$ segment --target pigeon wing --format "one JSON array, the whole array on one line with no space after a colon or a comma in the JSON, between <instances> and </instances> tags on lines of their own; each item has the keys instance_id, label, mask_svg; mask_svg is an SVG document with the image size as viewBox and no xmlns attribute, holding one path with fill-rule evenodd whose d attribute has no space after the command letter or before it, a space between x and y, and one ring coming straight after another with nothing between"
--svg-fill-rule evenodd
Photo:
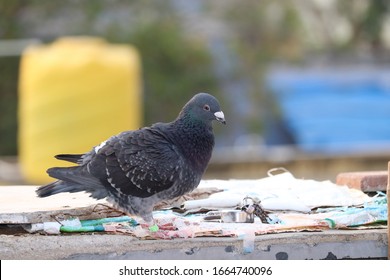
<instances>
[{"instance_id":1,"label":"pigeon wing","mask_svg":"<svg viewBox=\"0 0 390 280\"><path fill-rule=\"evenodd\" d=\"M105 159L106 184L123 194L141 197L147 197L176 186L181 176L181 167L184 163L179 153L173 144L160 132L151 128L145 128L140 130L125 132L107 142L105 146L98 153L104 153Z\"/></svg>"}]
</instances>

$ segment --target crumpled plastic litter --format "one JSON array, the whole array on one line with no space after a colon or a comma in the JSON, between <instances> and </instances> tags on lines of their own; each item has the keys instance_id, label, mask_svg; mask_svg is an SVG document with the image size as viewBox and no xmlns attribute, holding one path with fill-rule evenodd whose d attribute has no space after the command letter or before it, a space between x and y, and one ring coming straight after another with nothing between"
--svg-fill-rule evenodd
<instances>
[{"instance_id":1,"label":"crumpled plastic litter","mask_svg":"<svg viewBox=\"0 0 390 280\"><path fill-rule=\"evenodd\" d=\"M91 232L116 231L116 228L111 225L114 223L119 224L125 222L132 226L135 226L139 224L132 218L127 216L123 216L121 217L115 217L98 219L90 220L84 220L80 221L78 218L74 218L61 221L49 222L40 223L32 224L28 227L25 227L26 230L31 233L41 231L47 234L59 234L62 232L69 232L67 233L76 232Z\"/></svg>"},{"instance_id":2,"label":"crumpled plastic litter","mask_svg":"<svg viewBox=\"0 0 390 280\"><path fill-rule=\"evenodd\" d=\"M331 228L337 228L354 227L366 225L371 225L376 223L387 222L388 216L387 198L385 194L379 192L372 200L364 204L363 207L345 207L337 209L333 209L333 211L328 213L331 214L325 220Z\"/></svg>"},{"instance_id":3,"label":"crumpled plastic litter","mask_svg":"<svg viewBox=\"0 0 390 280\"><path fill-rule=\"evenodd\" d=\"M202 181L198 188L218 188L224 191L211 194L207 199L193 200L185 201L182 206L183 210L191 211L195 209L208 209L233 208L239 206L245 197L249 196L260 200L262 206L265 210L276 211L286 210L307 213L313 209L318 207L341 206L352 206L361 205L371 200L369 196L360 191L343 186L336 185L330 181L319 181L295 178L290 172L286 172L255 180L210 180Z\"/></svg>"}]
</instances>

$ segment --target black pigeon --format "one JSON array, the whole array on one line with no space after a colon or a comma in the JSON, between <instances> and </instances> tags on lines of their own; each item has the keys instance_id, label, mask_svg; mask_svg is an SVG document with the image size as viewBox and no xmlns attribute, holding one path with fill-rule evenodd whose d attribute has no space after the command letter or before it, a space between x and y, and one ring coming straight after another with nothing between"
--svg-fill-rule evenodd
<instances>
[{"instance_id":1,"label":"black pigeon","mask_svg":"<svg viewBox=\"0 0 390 280\"><path fill-rule=\"evenodd\" d=\"M214 138L211 121L216 120L225 124L225 119L217 99L208 93L198 93L183 108L176 120L169 123L157 123L151 126L132 131L125 131L108 139L85 154L67 155L56 155L57 159L73 162L78 166L66 167L55 167L47 170L48 175L59 180L38 188L36 192L39 197L45 197L64 192L87 192L95 199L107 198L115 207L129 214L141 216L150 226L153 222L152 211L156 203L183 195L195 189L198 185L211 157L214 144Z\"/></svg>"}]
</instances>

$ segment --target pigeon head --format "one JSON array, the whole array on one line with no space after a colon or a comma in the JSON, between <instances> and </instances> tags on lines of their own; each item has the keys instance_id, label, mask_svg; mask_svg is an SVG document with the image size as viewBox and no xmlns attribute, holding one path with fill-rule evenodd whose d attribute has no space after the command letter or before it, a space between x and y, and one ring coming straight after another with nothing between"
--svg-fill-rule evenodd
<instances>
[{"instance_id":1,"label":"pigeon head","mask_svg":"<svg viewBox=\"0 0 390 280\"><path fill-rule=\"evenodd\" d=\"M179 118L188 117L193 120L199 121L210 124L214 119L226 125L225 117L224 119L224 114L221 109L218 100L213 96L209 94L205 93L197 93L193 98L189 100L187 104L185 105L180 113Z\"/></svg>"}]
</instances>

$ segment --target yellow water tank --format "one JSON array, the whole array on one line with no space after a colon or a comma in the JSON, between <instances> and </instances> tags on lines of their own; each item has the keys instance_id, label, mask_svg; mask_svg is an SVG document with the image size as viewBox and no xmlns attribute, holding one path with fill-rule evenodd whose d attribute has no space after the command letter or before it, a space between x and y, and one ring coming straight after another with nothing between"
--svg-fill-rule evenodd
<instances>
[{"instance_id":1,"label":"yellow water tank","mask_svg":"<svg viewBox=\"0 0 390 280\"><path fill-rule=\"evenodd\" d=\"M19 107L18 111L19 123L18 144L20 165L26 181L35 184L42 184L54 180L45 173L47 168L55 166L69 166L69 164L54 159L54 155L64 153L84 153L109 137L122 131L140 128L142 121L142 110L140 57L135 48L127 45L116 45L110 44L99 38L81 37L68 37L60 39L49 45L31 47L25 50L21 59L19 85Z\"/></svg>"}]
</instances>

